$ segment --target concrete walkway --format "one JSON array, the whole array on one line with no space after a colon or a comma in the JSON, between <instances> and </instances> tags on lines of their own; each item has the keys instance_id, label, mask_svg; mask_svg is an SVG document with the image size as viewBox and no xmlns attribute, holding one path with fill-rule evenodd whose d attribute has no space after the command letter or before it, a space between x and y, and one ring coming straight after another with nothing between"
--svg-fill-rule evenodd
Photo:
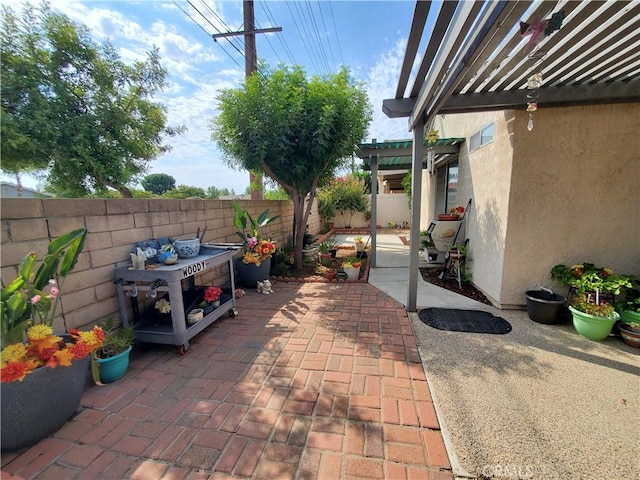
<instances>
[{"instance_id":1,"label":"concrete walkway","mask_svg":"<svg viewBox=\"0 0 640 480\"><path fill-rule=\"evenodd\" d=\"M623 343L620 338L612 337L600 343L588 340L578 335L566 316L559 325L541 325L530 320L525 311L499 310L429 284L418 278L417 308L436 307L487 310L511 322L513 329L508 335L489 335L442 331L426 326L415 313L409 313L454 473L457 477L554 479L639 479L638 450L640 443L640 351ZM369 282L405 305L407 297L409 247L403 245L398 235L378 235L377 268L370 271Z\"/></svg>"},{"instance_id":2,"label":"concrete walkway","mask_svg":"<svg viewBox=\"0 0 640 480\"><path fill-rule=\"evenodd\" d=\"M369 277L369 283L378 288L402 304L406 306L408 297L409 247L400 240L400 234L408 237L409 233L389 233L377 234L376 268L370 268ZM472 309L487 311L496 310L490 306L431 284L423 280L418 272L417 309L429 307ZM353 245L353 235L336 235L336 241L340 244ZM367 242L367 236L363 236L363 240Z\"/></svg>"}]
</instances>

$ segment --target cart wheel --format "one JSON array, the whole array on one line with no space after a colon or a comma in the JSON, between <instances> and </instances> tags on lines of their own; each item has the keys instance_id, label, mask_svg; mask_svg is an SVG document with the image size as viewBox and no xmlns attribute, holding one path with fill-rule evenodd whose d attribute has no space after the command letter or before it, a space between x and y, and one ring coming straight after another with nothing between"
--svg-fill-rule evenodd
<instances>
[{"instance_id":1,"label":"cart wheel","mask_svg":"<svg viewBox=\"0 0 640 480\"><path fill-rule=\"evenodd\" d=\"M234 309L229 310L228 314L230 318L231 317L234 317L239 314L236 308L232 308Z\"/></svg>"},{"instance_id":2,"label":"cart wheel","mask_svg":"<svg viewBox=\"0 0 640 480\"><path fill-rule=\"evenodd\" d=\"M179 356L180 355L184 355L186 354L188 350L188 346L182 345L180 345L178 349Z\"/></svg>"}]
</instances>

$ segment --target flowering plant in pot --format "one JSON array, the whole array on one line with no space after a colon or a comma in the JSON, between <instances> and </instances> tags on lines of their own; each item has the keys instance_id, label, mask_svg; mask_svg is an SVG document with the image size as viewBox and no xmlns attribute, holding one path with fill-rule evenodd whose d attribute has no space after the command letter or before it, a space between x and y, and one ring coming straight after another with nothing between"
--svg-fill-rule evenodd
<instances>
[{"instance_id":1,"label":"flowering plant in pot","mask_svg":"<svg viewBox=\"0 0 640 480\"><path fill-rule=\"evenodd\" d=\"M94 350L100 346L103 340L103 332L99 327L87 332L82 332L75 329L68 330L68 343L64 343L62 337L53 334L53 324L58 306L61 300L61 292L66 275L72 270L83 247L87 229L78 229L60 236L50 243L47 254L36 271L37 254L33 251L24 258L18 269L18 277L2 288L0 299L2 318L1 322L2 368L3 381L23 380L25 375L40 367L69 366L74 359L78 360L85 358Z\"/></svg>"},{"instance_id":2,"label":"flowering plant in pot","mask_svg":"<svg viewBox=\"0 0 640 480\"><path fill-rule=\"evenodd\" d=\"M3 451L11 451L31 445L59 429L77 410L85 385L91 353L102 345L105 332L97 326L88 331L69 329L61 335L55 335L53 325L61 298L61 292L65 277L74 268L86 237L86 229L78 229L60 236L49 244L47 253L36 270L37 254L33 251L25 257L18 268L18 277L7 285L3 283L0 297L1 305L1 334L2 350L0 354L1 444Z\"/></svg>"},{"instance_id":3,"label":"flowering plant in pot","mask_svg":"<svg viewBox=\"0 0 640 480\"><path fill-rule=\"evenodd\" d=\"M126 373L129 363L129 356L135 341L135 330L133 325L121 326L116 325L112 317L109 317L99 324L104 331L104 340L101 347L95 350L92 356L92 370L93 378L96 384L110 383L122 377Z\"/></svg>"},{"instance_id":4,"label":"flowering plant in pot","mask_svg":"<svg viewBox=\"0 0 640 480\"><path fill-rule=\"evenodd\" d=\"M592 340L601 341L607 338L611 332L614 325L620 318L619 314L615 310L613 305L600 297L598 289L595 294L587 293L582 293L572 298L569 303L569 310L571 311L574 327L579 334Z\"/></svg>"},{"instance_id":5,"label":"flowering plant in pot","mask_svg":"<svg viewBox=\"0 0 640 480\"><path fill-rule=\"evenodd\" d=\"M607 294L618 295L623 288L632 288L631 277L626 275L616 274L612 269L604 267L596 267L593 263L584 263L568 266L560 264L553 267L551 271L551 278L569 286L574 292L579 294L598 291L602 294Z\"/></svg>"},{"instance_id":6,"label":"flowering plant in pot","mask_svg":"<svg viewBox=\"0 0 640 480\"><path fill-rule=\"evenodd\" d=\"M238 202L233 200L234 214L234 226L237 230L236 233L242 241L243 245L243 263L259 266L265 259L270 258L275 251L275 246L271 241L263 239L259 229L268 225L277 219L279 216L269 217L269 209L266 209L254 218L245 210L241 208Z\"/></svg>"},{"instance_id":7,"label":"flowering plant in pot","mask_svg":"<svg viewBox=\"0 0 640 480\"><path fill-rule=\"evenodd\" d=\"M220 300L222 293L222 288L215 286L210 286L204 289L204 293L203 300L198 306L203 309L203 313L206 315L216 308L220 306Z\"/></svg>"}]
</instances>

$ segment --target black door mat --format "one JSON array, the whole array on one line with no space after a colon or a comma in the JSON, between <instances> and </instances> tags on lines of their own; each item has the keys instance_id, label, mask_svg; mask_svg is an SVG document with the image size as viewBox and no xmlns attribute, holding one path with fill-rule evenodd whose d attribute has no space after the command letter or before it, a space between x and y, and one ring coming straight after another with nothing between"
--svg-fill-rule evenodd
<instances>
[{"instance_id":1,"label":"black door mat","mask_svg":"<svg viewBox=\"0 0 640 480\"><path fill-rule=\"evenodd\" d=\"M487 312L471 310L435 308L429 308L419 311L419 317L422 322L434 328L442 330L468 332L475 333L504 334L508 333L512 330L512 326L504 319Z\"/></svg>"}]
</instances>

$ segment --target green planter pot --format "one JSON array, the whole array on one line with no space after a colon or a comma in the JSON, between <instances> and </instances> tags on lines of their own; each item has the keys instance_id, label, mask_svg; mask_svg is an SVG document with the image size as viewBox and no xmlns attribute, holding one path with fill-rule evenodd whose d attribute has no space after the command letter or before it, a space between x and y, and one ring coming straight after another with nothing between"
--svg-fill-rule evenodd
<instances>
[{"instance_id":1,"label":"green planter pot","mask_svg":"<svg viewBox=\"0 0 640 480\"><path fill-rule=\"evenodd\" d=\"M97 358L96 361L98 363L100 370L100 379L102 383L111 383L123 377L128 369L130 354L133 346L129 346L125 351L112 357L104 358Z\"/></svg>"},{"instance_id":2,"label":"green planter pot","mask_svg":"<svg viewBox=\"0 0 640 480\"><path fill-rule=\"evenodd\" d=\"M620 318L619 314L615 311L612 317L603 317L586 314L570 306L568 307L572 314L574 328L582 336L591 340L598 341L602 341L606 339L611 332L614 325Z\"/></svg>"},{"instance_id":3,"label":"green planter pot","mask_svg":"<svg viewBox=\"0 0 640 480\"><path fill-rule=\"evenodd\" d=\"M54 433L77 411L88 377L90 357L80 360L74 360L71 366L51 368L41 367L26 376L24 380L0 384L1 412L1 451L14 451L34 444Z\"/></svg>"},{"instance_id":4,"label":"green planter pot","mask_svg":"<svg viewBox=\"0 0 640 480\"><path fill-rule=\"evenodd\" d=\"M235 260L235 266L236 270L239 275L241 284L245 287L255 289L258 281L263 281L269 278L271 262L271 257L261 263L259 267L254 264L246 264L242 262L242 257Z\"/></svg>"},{"instance_id":5,"label":"green planter pot","mask_svg":"<svg viewBox=\"0 0 640 480\"><path fill-rule=\"evenodd\" d=\"M640 323L640 313L629 310L625 310L621 312L620 317L622 322L627 323Z\"/></svg>"}]
</instances>

